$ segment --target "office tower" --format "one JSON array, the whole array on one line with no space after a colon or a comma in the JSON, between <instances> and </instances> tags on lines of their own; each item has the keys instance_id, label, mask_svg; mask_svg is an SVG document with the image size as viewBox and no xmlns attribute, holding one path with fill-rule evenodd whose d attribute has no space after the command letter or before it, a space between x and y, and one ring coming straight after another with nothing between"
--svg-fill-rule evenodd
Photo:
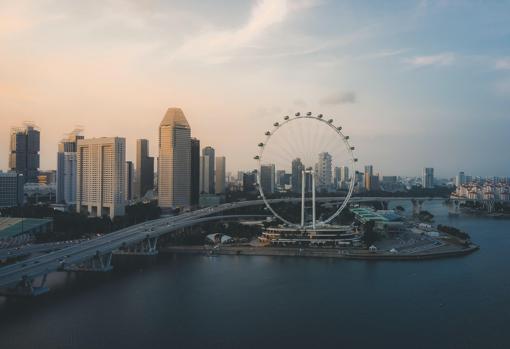
<instances>
[{"instance_id":1,"label":"office tower","mask_svg":"<svg viewBox=\"0 0 510 349\"><path fill-rule=\"evenodd\" d=\"M350 180L349 173L349 167L347 166L343 166L341 169L341 175L340 173L341 180L342 182L346 182Z\"/></svg>"},{"instance_id":2,"label":"office tower","mask_svg":"<svg viewBox=\"0 0 510 349\"><path fill-rule=\"evenodd\" d=\"M357 172L354 175L354 177L356 185L356 191L358 192L362 192L365 190L365 186L364 175L362 172L355 171Z\"/></svg>"},{"instance_id":3,"label":"office tower","mask_svg":"<svg viewBox=\"0 0 510 349\"><path fill-rule=\"evenodd\" d=\"M334 188L337 189L341 187L341 168L339 167L335 167L334 170L333 176L333 180Z\"/></svg>"},{"instance_id":4,"label":"office tower","mask_svg":"<svg viewBox=\"0 0 510 349\"><path fill-rule=\"evenodd\" d=\"M72 205L76 205L76 194L77 172L77 141L85 138L80 134L81 130L74 130L58 144L57 163L57 175L56 202L60 204Z\"/></svg>"},{"instance_id":5,"label":"office tower","mask_svg":"<svg viewBox=\"0 0 510 349\"><path fill-rule=\"evenodd\" d=\"M318 187L327 188L331 187L332 181L332 158L330 154L326 152L323 152L318 155L318 162L316 166L316 184Z\"/></svg>"},{"instance_id":6,"label":"office tower","mask_svg":"<svg viewBox=\"0 0 510 349\"><path fill-rule=\"evenodd\" d=\"M277 170L276 173L276 186L279 188L283 188L285 184L285 170Z\"/></svg>"},{"instance_id":7,"label":"office tower","mask_svg":"<svg viewBox=\"0 0 510 349\"><path fill-rule=\"evenodd\" d=\"M304 166L301 161L300 158L297 158L292 161L292 191L296 193L301 193L302 181L302 171L304 170Z\"/></svg>"},{"instance_id":8,"label":"office tower","mask_svg":"<svg viewBox=\"0 0 510 349\"><path fill-rule=\"evenodd\" d=\"M13 171L9 172L4 172L0 171L0 207L6 207L19 206L23 205L24 201L24 184L25 182L22 174Z\"/></svg>"},{"instance_id":9,"label":"office tower","mask_svg":"<svg viewBox=\"0 0 510 349\"><path fill-rule=\"evenodd\" d=\"M215 176L215 193L218 194L223 194L225 193L226 173L226 159L223 155L223 157L216 157L215 159L216 163Z\"/></svg>"},{"instance_id":10,"label":"office tower","mask_svg":"<svg viewBox=\"0 0 510 349\"><path fill-rule=\"evenodd\" d=\"M466 177L464 172L462 170L456 177L456 187L460 187L462 185L466 183Z\"/></svg>"},{"instance_id":11,"label":"office tower","mask_svg":"<svg viewBox=\"0 0 510 349\"><path fill-rule=\"evenodd\" d=\"M10 142L10 149L9 166L11 170L21 174L27 183L37 183L37 178L40 159L39 153L40 147L40 132L35 125L26 123L24 127L16 127L11 129Z\"/></svg>"},{"instance_id":12,"label":"office tower","mask_svg":"<svg viewBox=\"0 0 510 349\"><path fill-rule=\"evenodd\" d=\"M365 165L364 180L364 186L365 190L369 191L373 190L372 182L373 178L373 166L371 165L367 165L366 167Z\"/></svg>"},{"instance_id":13,"label":"office tower","mask_svg":"<svg viewBox=\"0 0 510 349\"><path fill-rule=\"evenodd\" d=\"M112 218L119 215L124 215L125 207L125 195L124 191L126 186L125 157L126 147L124 138L116 137L104 138L82 139L77 140L77 178L76 207L78 212L83 212L87 211L90 215L97 217L106 215Z\"/></svg>"},{"instance_id":14,"label":"office tower","mask_svg":"<svg viewBox=\"0 0 510 349\"><path fill-rule=\"evenodd\" d=\"M213 147L207 146L202 150L201 165L200 175L201 185L201 193L210 194L215 194L215 178L214 174L215 168L215 151Z\"/></svg>"},{"instance_id":15,"label":"office tower","mask_svg":"<svg viewBox=\"0 0 510 349\"><path fill-rule=\"evenodd\" d=\"M423 188L429 189L434 187L434 169L432 168L425 168L423 169L422 184Z\"/></svg>"},{"instance_id":16,"label":"office tower","mask_svg":"<svg viewBox=\"0 0 510 349\"><path fill-rule=\"evenodd\" d=\"M190 201L191 205L199 205L200 189L200 141L196 138L191 138L190 142L191 151L190 149L191 163L191 189L190 193L191 193Z\"/></svg>"},{"instance_id":17,"label":"office tower","mask_svg":"<svg viewBox=\"0 0 510 349\"><path fill-rule=\"evenodd\" d=\"M262 164L260 170L260 184L264 193L265 194L269 194L274 193L275 189L275 165L273 164Z\"/></svg>"},{"instance_id":18,"label":"office tower","mask_svg":"<svg viewBox=\"0 0 510 349\"><path fill-rule=\"evenodd\" d=\"M125 187L124 191L125 195L125 201L129 201L133 200L134 196L134 177L135 173L134 166L132 161L126 161L125 172Z\"/></svg>"},{"instance_id":19,"label":"office tower","mask_svg":"<svg viewBox=\"0 0 510 349\"><path fill-rule=\"evenodd\" d=\"M256 173L254 172L246 172L248 173L243 173L243 179L242 183L244 192L252 192L256 190L256 185L255 187L256 181Z\"/></svg>"},{"instance_id":20,"label":"office tower","mask_svg":"<svg viewBox=\"0 0 510 349\"><path fill-rule=\"evenodd\" d=\"M135 187L134 194L133 198L143 198L148 191L154 188L154 158L149 156L149 143L147 139L138 139L136 147L136 166Z\"/></svg>"},{"instance_id":21,"label":"office tower","mask_svg":"<svg viewBox=\"0 0 510 349\"><path fill-rule=\"evenodd\" d=\"M191 178L191 129L184 114L180 108L169 108L166 113L159 127L159 145L158 184L159 206L165 208L188 207L190 204Z\"/></svg>"}]
</instances>

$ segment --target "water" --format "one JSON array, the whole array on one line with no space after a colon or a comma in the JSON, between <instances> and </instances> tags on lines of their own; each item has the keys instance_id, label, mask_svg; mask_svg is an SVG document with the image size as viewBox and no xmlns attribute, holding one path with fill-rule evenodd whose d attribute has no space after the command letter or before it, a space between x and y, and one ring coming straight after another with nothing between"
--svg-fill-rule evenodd
<instances>
[{"instance_id":1,"label":"water","mask_svg":"<svg viewBox=\"0 0 510 349\"><path fill-rule=\"evenodd\" d=\"M445 208L436 203L424 207L436 215L436 222L454 225L470 233L473 240L481 245L481 250L465 257L439 260L394 262L235 256L161 256L156 265L109 275L77 275L56 274L51 277L52 292L44 297L31 300L0 300L0 348L215 348L345 347L442 348L497 348L508 347L510 336L508 325L510 317L510 281L508 272L510 263L510 221L476 217L448 218Z\"/></svg>"}]
</instances>

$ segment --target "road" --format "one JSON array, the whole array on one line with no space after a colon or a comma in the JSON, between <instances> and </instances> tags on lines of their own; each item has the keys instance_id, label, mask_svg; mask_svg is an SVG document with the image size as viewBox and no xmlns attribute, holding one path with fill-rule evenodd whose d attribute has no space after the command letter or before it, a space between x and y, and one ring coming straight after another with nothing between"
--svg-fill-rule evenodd
<instances>
[{"instance_id":1,"label":"road","mask_svg":"<svg viewBox=\"0 0 510 349\"><path fill-rule=\"evenodd\" d=\"M22 281L31 281L37 278L62 269L63 265L77 265L96 256L105 255L122 247L135 245L147 239L155 238L173 231L211 220L236 218L253 217L249 215L225 216L208 217L228 210L264 204L263 200L250 200L224 204L183 213L177 216L166 217L128 227L97 238L81 242L47 254L35 257L0 268L0 289L4 289L18 284ZM388 201L398 201L414 199L409 197L400 198L382 197L374 197L370 198L354 197L349 202ZM270 203L289 202L300 202L301 198L270 199ZM335 201L343 199L343 197L325 197L316 199L320 202ZM420 200L444 200L435 198L416 198Z\"/></svg>"}]
</instances>

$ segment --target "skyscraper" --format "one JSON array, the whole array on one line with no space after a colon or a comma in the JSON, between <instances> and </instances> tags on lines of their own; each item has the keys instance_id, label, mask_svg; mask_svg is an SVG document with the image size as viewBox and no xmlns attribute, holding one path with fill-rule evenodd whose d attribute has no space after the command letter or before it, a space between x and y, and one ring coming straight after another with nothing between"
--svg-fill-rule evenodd
<instances>
[{"instance_id":1,"label":"skyscraper","mask_svg":"<svg viewBox=\"0 0 510 349\"><path fill-rule=\"evenodd\" d=\"M275 185L275 165L273 164L262 164L260 170L260 183L264 194L269 194L274 193Z\"/></svg>"},{"instance_id":2,"label":"skyscraper","mask_svg":"<svg viewBox=\"0 0 510 349\"><path fill-rule=\"evenodd\" d=\"M432 168L425 168L423 169L422 180L422 184L423 188L429 189L434 187L434 169Z\"/></svg>"},{"instance_id":3,"label":"skyscraper","mask_svg":"<svg viewBox=\"0 0 510 349\"><path fill-rule=\"evenodd\" d=\"M367 165L366 167L365 165L364 180L364 186L365 190L370 191L374 189L372 184L373 174L373 166L371 165Z\"/></svg>"},{"instance_id":4,"label":"skyscraper","mask_svg":"<svg viewBox=\"0 0 510 349\"><path fill-rule=\"evenodd\" d=\"M98 217L106 215L112 218L118 215L124 215L125 205L125 195L124 191L126 186L125 139L117 137L108 138L83 139L79 139L77 143L77 183L76 204L77 212L82 212L87 211L90 215Z\"/></svg>"},{"instance_id":5,"label":"skyscraper","mask_svg":"<svg viewBox=\"0 0 510 349\"><path fill-rule=\"evenodd\" d=\"M158 173L158 186L159 206L163 208L182 207L188 207L190 204L191 178L191 143L190 139L191 129L184 114L180 108L169 108L166 113L159 127L159 150Z\"/></svg>"},{"instance_id":6,"label":"skyscraper","mask_svg":"<svg viewBox=\"0 0 510 349\"><path fill-rule=\"evenodd\" d=\"M332 182L332 158L330 154L326 152L319 153L316 174L317 175L316 184L317 186L323 188L327 188L331 186Z\"/></svg>"},{"instance_id":7,"label":"skyscraper","mask_svg":"<svg viewBox=\"0 0 510 349\"><path fill-rule=\"evenodd\" d=\"M215 177L214 173L215 169L215 151L213 147L207 146L202 150L201 165L201 170L200 175L201 173L201 192L207 194L215 194Z\"/></svg>"},{"instance_id":8,"label":"skyscraper","mask_svg":"<svg viewBox=\"0 0 510 349\"><path fill-rule=\"evenodd\" d=\"M129 201L133 199L134 197L134 175L135 171L134 170L134 166L132 161L126 161L125 172L126 170L125 179L125 187L124 191L125 195L125 201Z\"/></svg>"},{"instance_id":9,"label":"skyscraper","mask_svg":"<svg viewBox=\"0 0 510 349\"><path fill-rule=\"evenodd\" d=\"M7 207L18 206L23 205L24 199L24 182L23 175L19 173L13 171L9 172L4 172L0 171L0 207Z\"/></svg>"},{"instance_id":10,"label":"skyscraper","mask_svg":"<svg viewBox=\"0 0 510 349\"><path fill-rule=\"evenodd\" d=\"M456 177L456 182L455 180L456 187L460 187L462 185L466 183L466 177L464 172L462 170Z\"/></svg>"},{"instance_id":11,"label":"skyscraper","mask_svg":"<svg viewBox=\"0 0 510 349\"><path fill-rule=\"evenodd\" d=\"M22 174L26 182L37 183L37 178L40 159L39 153L40 147L40 132L35 125L29 124L28 123L23 127L16 127L11 129L9 166L12 171Z\"/></svg>"},{"instance_id":12,"label":"skyscraper","mask_svg":"<svg viewBox=\"0 0 510 349\"><path fill-rule=\"evenodd\" d=\"M136 176L135 184L134 197L141 198L148 192L146 191L153 189L154 181L154 158L149 156L149 143L147 139L137 139L136 166Z\"/></svg>"},{"instance_id":13,"label":"skyscraper","mask_svg":"<svg viewBox=\"0 0 510 349\"><path fill-rule=\"evenodd\" d=\"M297 158L292 161L292 191L296 193L301 193L302 181L302 171L304 170L304 166L301 161L300 158Z\"/></svg>"},{"instance_id":14,"label":"skyscraper","mask_svg":"<svg viewBox=\"0 0 510 349\"><path fill-rule=\"evenodd\" d=\"M191 138L190 142L191 150L191 191L191 195L190 199L191 205L199 205L200 189L200 141L196 138Z\"/></svg>"},{"instance_id":15,"label":"skyscraper","mask_svg":"<svg viewBox=\"0 0 510 349\"><path fill-rule=\"evenodd\" d=\"M215 176L215 193L218 194L224 194L225 192L226 174L226 159L223 155L222 157L216 157L215 159L216 163Z\"/></svg>"},{"instance_id":16,"label":"skyscraper","mask_svg":"<svg viewBox=\"0 0 510 349\"><path fill-rule=\"evenodd\" d=\"M61 204L72 205L76 205L76 194L77 172L77 141L85 138L80 134L80 130L75 130L66 137L58 144L57 163L57 183L56 202Z\"/></svg>"}]
</instances>

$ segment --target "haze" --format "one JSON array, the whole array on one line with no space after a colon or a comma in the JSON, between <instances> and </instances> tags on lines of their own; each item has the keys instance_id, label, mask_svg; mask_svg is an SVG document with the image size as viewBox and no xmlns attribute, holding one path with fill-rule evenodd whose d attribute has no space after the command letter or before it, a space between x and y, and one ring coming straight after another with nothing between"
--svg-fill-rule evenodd
<instances>
[{"instance_id":1,"label":"haze","mask_svg":"<svg viewBox=\"0 0 510 349\"><path fill-rule=\"evenodd\" d=\"M350 135L361 164L373 164L376 171L385 174L419 175L423 167L435 167L437 176L452 176L461 169L470 174L509 176L510 86L510 2L418 1L294 1L275 0L259 1L58 1L0 1L0 168L7 168L9 129L29 119L41 128L41 169L55 169L57 144L64 134L82 124L86 137L122 136L127 138L128 150L127 158L133 160L136 138L149 138L151 154L157 154L157 128L168 106L182 107L201 146L212 145L219 155L227 155L227 170L255 168L253 157L265 130L288 113L312 111L332 117Z\"/></svg>"}]
</instances>

